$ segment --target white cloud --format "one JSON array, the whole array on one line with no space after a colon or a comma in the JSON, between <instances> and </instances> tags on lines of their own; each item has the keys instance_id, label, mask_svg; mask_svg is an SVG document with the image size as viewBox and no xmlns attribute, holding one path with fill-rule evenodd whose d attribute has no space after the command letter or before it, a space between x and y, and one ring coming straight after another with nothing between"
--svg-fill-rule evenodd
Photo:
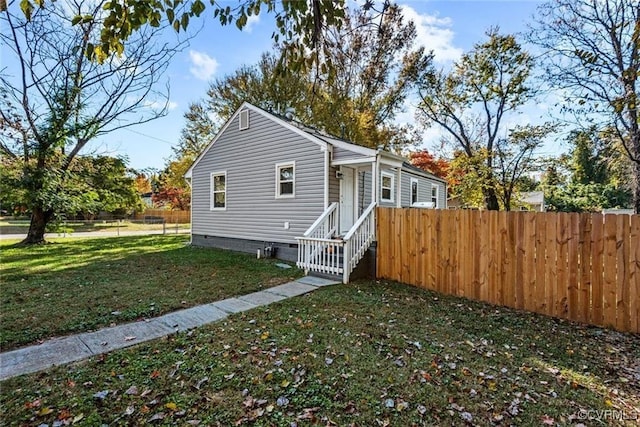
<instances>
[{"instance_id":1,"label":"white cloud","mask_svg":"<svg viewBox=\"0 0 640 427\"><path fill-rule=\"evenodd\" d=\"M438 16L426 14L420 14L414 9L406 5L402 5L401 8L405 19L413 21L416 27L417 37L417 44L425 46L427 51L433 51L435 63L445 63L456 60L462 55L462 49L454 46L453 41L454 33L451 29L452 23L450 18L439 18Z\"/></svg>"},{"instance_id":2,"label":"white cloud","mask_svg":"<svg viewBox=\"0 0 640 427\"><path fill-rule=\"evenodd\" d=\"M250 17L249 15L245 26L242 30L248 32L246 33L251 33L254 25L257 25L260 21L260 15L251 15Z\"/></svg>"},{"instance_id":3,"label":"white cloud","mask_svg":"<svg viewBox=\"0 0 640 427\"><path fill-rule=\"evenodd\" d=\"M203 52L199 52L194 50L190 50L189 55L192 66L189 70L198 79L206 81L210 79L215 73L219 65L215 58L210 57L210 56Z\"/></svg>"}]
</instances>

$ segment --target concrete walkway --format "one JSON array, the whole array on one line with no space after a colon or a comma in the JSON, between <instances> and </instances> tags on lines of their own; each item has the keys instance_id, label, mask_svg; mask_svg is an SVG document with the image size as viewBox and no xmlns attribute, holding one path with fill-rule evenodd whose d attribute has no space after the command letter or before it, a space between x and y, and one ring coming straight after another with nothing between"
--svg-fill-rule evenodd
<instances>
[{"instance_id":1,"label":"concrete walkway","mask_svg":"<svg viewBox=\"0 0 640 427\"><path fill-rule=\"evenodd\" d=\"M17 376L47 369L51 367L65 364L141 343L224 319L231 313L237 313L310 292L320 287L336 284L340 282L308 276L285 284L249 294L174 312L155 318L66 337L49 339L42 344L0 353L0 381Z\"/></svg>"}]
</instances>

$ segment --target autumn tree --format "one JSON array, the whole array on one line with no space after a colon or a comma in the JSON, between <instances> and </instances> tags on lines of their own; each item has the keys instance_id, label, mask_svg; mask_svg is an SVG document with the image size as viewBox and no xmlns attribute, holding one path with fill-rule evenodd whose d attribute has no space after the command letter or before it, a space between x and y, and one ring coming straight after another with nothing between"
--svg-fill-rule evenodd
<instances>
[{"instance_id":1,"label":"autumn tree","mask_svg":"<svg viewBox=\"0 0 640 427\"><path fill-rule=\"evenodd\" d=\"M217 118L220 123L226 121L239 107L245 101L269 111L284 115L287 109L295 113L299 120L306 122L310 120L315 107L311 102L313 97L312 82L307 74L295 74L288 71L282 64L283 51L279 49L274 52L263 53L256 64L242 66L230 74L210 83L206 98L203 102L210 114ZM185 116L187 123L191 122L192 118Z\"/></svg>"},{"instance_id":2,"label":"autumn tree","mask_svg":"<svg viewBox=\"0 0 640 427\"><path fill-rule=\"evenodd\" d=\"M240 0L234 5L223 2L211 1L206 3L201 0L146 0L126 2L126 5L118 1L107 1L97 9L78 13L74 18L74 24L99 22L100 35L98 39L88 41L83 50L89 58L101 63L107 61L114 53L120 55L125 51L125 46L139 31L143 31L147 26L158 27L168 24L178 32L187 29L192 18L199 17L209 6L209 11L214 20L218 20L221 25L234 25L241 30L246 26L251 16L258 16L263 10L274 16L276 29L272 34L272 39L277 43L281 40L287 47L287 55L297 71L320 65L319 57L326 47L325 34L328 28L340 26L344 17L345 0L318 0L300 1L278 0ZM49 3L42 0L21 0L20 6L27 20L40 9L48 7ZM364 0L362 8L366 10L375 10L377 4L370 0ZM380 7L382 14L390 2L385 0ZM0 1L0 13L6 9L6 1Z\"/></svg>"},{"instance_id":3,"label":"autumn tree","mask_svg":"<svg viewBox=\"0 0 640 427\"><path fill-rule=\"evenodd\" d=\"M127 167L125 159L108 156L77 156L71 162L67 170L53 170L49 173L57 175L55 180L50 180L55 186L47 196L47 201L60 209L57 213L69 216L81 216L87 219L92 219L102 212L123 216L142 210L142 201L135 185L136 172ZM28 210L32 198L23 182L23 163L4 156L5 161L0 163L0 201L4 209L17 213Z\"/></svg>"},{"instance_id":4,"label":"autumn tree","mask_svg":"<svg viewBox=\"0 0 640 427\"><path fill-rule=\"evenodd\" d=\"M636 0L551 0L539 8L536 18L536 24L528 37L541 48L545 75L552 86L561 90L565 100L564 108L581 118L589 117L602 129L609 127L614 128L626 156L631 160L631 179L633 186L633 205L636 213L640 213L640 120L638 113L640 66L640 7Z\"/></svg>"},{"instance_id":5,"label":"autumn tree","mask_svg":"<svg viewBox=\"0 0 640 427\"><path fill-rule=\"evenodd\" d=\"M416 151L409 154L409 159L412 165L441 178L446 179L450 165L449 161L442 157L437 158L427 150Z\"/></svg>"},{"instance_id":6,"label":"autumn tree","mask_svg":"<svg viewBox=\"0 0 640 427\"><path fill-rule=\"evenodd\" d=\"M116 2L79 0L48 2L45 8L28 9L28 2L20 3L27 16L12 7L14 2L9 2L9 8L0 13L3 30L0 36L5 54L18 65L10 70L6 68L0 71L0 131L2 135L0 149L3 155L20 164L21 174L20 187L28 196L27 207L31 214L31 224L24 244L44 242L45 226L59 213L69 210L61 191L73 177L73 162L94 138L124 127L146 122L164 114L168 95L165 87L158 87L164 71L179 46L179 41L173 44L158 41L161 28L145 26L129 38L126 46L120 56L108 55L100 64L88 60L85 54L91 43L96 43L103 21L101 9Z\"/></svg>"},{"instance_id":7,"label":"autumn tree","mask_svg":"<svg viewBox=\"0 0 640 427\"><path fill-rule=\"evenodd\" d=\"M425 75L419 90L421 102L418 108L418 116L426 126L439 125L453 146L460 150L468 159L467 166L473 169L475 176L479 179L485 207L491 210L498 210L500 206L498 194L495 185L494 167L497 153L496 146L501 132L505 132L504 122L507 114L515 111L528 101L533 91L529 79L533 64L533 59L520 45L513 35L500 35L497 29L492 29L487 32L488 41L474 45L473 50L463 55L461 59L454 64L450 72L432 70Z\"/></svg>"},{"instance_id":8,"label":"autumn tree","mask_svg":"<svg viewBox=\"0 0 640 427\"><path fill-rule=\"evenodd\" d=\"M527 174L537 171L540 166L538 159L538 151L543 144L546 137L556 130L555 126L547 124L537 125L517 126L511 129L507 137L498 139L495 148L495 157L493 174L499 200L504 210L510 211L517 200L517 196L522 187L530 186Z\"/></svg>"},{"instance_id":9,"label":"autumn tree","mask_svg":"<svg viewBox=\"0 0 640 427\"><path fill-rule=\"evenodd\" d=\"M358 9L347 14L341 27L328 29L326 36L327 46L322 53L324 67L305 73L291 73L293 66L286 57L286 48L274 54L265 54L256 66L241 68L231 75L212 83L208 95L208 102L214 112L224 120L245 100L270 111L282 114L290 107L298 120L360 145L397 151L417 141L411 126L397 124L395 119L403 109L407 96L414 90L422 72L430 67L432 56L421 47L415 47L416 33L414 22L404 20L400 7L388 3L376 26L368 25L372 18L370 11Z\"/></svg>"},{"instance_id":10,"label":"autumn tree","mask_svg":"<svg viewBox=\"0 0 640 427\"><path fill-rule=\"evenodd\" d=\"M185 210L190 209L190 189L184 177L185 174L195 160L212 140L218 127L212 118L210 111L198 102L189 104L189 110L184 114L185 124L181 132L181 136L177 146L171 148L173 152L164 169L158 176L158 188L154 193L152 199L154 203L165 205L172 209Z\"/></svg>"}]
</instances>

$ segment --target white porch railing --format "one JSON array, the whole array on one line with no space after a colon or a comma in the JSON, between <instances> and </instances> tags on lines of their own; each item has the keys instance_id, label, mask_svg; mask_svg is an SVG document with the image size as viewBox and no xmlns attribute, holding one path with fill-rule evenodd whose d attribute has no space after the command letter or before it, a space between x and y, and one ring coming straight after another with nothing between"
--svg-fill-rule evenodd
<instances>
[{"instance_id":1,"label":"white porch railing","mask_svg":"<svg viewBox=\"0 0 640 427\"><path fill-rule=\"evenodd\" d=\"M331 239L338 231L338 202L333 202L302 236L306 238L310 238Z\"/></svg>"},{"instance_id":2,"label":"white porch railing","mask_svg":"<svg viewBox=\"0 0 640 427\"><path fill-rule=\"evenodd\" d=\"M337 203L333 203L298 240L298 259L297 266L303 269L307 272L312 271L330 274L342 275L343 283L348 283L349 277L375 238L375 209L376 203L371 203L344 237L340 239L333 238L337 233L339 228Z\"/></svg>"},{"instance_id":3,"label":"white porch railing","mask_svg":"<svg viewBox=\"0 0 640 427\"><path fill-rule=\"evenodd\" d=\"M344 238L344 255L343 278L343 283L348 283L350 275L364 255L375 238L375 211L376 203L372 202L354 224Z\"/></svg>"}]
</instances>

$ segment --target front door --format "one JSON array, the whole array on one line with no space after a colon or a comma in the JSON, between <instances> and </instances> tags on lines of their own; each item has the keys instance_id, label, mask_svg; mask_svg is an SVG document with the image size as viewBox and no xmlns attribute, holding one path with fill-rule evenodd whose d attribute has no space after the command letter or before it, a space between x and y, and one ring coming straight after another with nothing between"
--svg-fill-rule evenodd
<instances>
[{"instance_id":1,"label":"front door","mask_svg":"<svg viewBox=\"0 0 640 427\"><path fill-rule=\"evenodd\" d=\"M340 234L345 234L353 226L355 219L355 173L354 169L346 167L342 167L342 179L340 182Z\"/></svg>"}]
</instances>

